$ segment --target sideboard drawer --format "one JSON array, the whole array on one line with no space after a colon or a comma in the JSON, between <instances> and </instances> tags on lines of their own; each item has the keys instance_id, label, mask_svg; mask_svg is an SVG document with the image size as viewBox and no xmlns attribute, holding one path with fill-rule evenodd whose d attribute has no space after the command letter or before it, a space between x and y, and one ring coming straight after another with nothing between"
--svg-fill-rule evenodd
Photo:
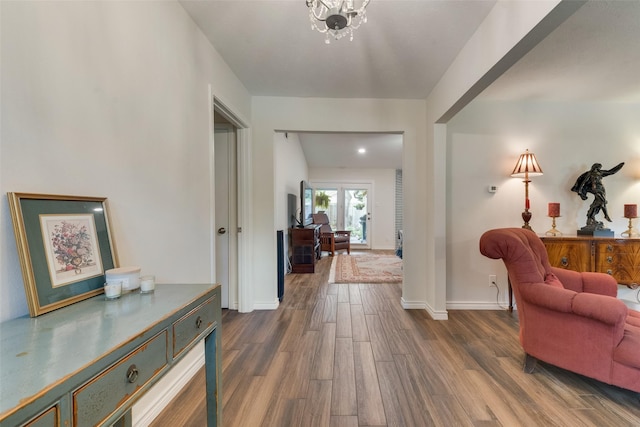
<instances>
[{"instance_id":1,"label":"sideboard drawer","mask_svg":"<svg viewBox=\"0 0 640 427\"><path fill-rule=\"evenodd\" d=\"M74 426L93 426L102 422L136 394L144 385L158 375L167 364L167 334L166 330L160 333L131 353L81 387L73 393L73 410Z\"/></svg>"},{"instance_id":2,"label":"sideboard drawer","mask_svg":"<svg viewBox=\"0 0 640 427\"><path fill-rule=\"evenodd\" d=\"M623 239L602 242L598 242L596 250L596 271L611 275L617 279L618 283L629 285L637 285L640 281L640 242Z\"/></svg>"},{"instance_id":3,"label":"sideboard drawer","mask_svg":"<svg viewBox=\"0 0 640 427\"><path fill-rule=\"evenodd\" d=\"M592 250L590 241L586 240L579 240L555 239L545 239L543 240L546 247L550 264L556 267L578 271L591 271L592 267Z\"/></svg>"},{"instance_id":4,"label":"sideboard drawer","mask_svg":"<svg viewBox=\"0 0 640 427\"><path fill-rule=\"evenodd\" d=\"M173 357L175 358L191 344L201 334L209 328L215 323L215 305L214 303L215 297L206 301L173 324Z\"/></svg>"},{"instance_id":5,"label":"sideboard drawer","mask_svg":"<svg viewBox=\"0 0 640 427\"><path fill-rule=\"evenodd\" d=\"M22 426L26 427L59 427L59 410L58 405L55 405Z\"/></svg>"}]
</instances>

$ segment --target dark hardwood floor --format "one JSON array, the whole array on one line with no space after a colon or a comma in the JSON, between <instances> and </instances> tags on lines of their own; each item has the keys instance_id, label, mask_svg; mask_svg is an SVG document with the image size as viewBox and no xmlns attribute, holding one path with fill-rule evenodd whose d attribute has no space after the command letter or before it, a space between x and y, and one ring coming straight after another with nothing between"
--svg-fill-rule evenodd
<instances>
[{"instance_id":1,"label":"dark hardwood floor","mask_svg":"<svg viewBox=\"0 0 640 427\"><path fill-rule=\"evenodd\" d=\"M531 375L522 372L523 353L518 340L517 314L504 311L449 311L449 321L433 321L423 310L403 310L400 305L401 285L327 284L331 257L325 256L320 260L315 274L293 274L287 276L284 300L277 310L246 313L224 310L222 325L223 369L223 427L396 426L640 426L640 395L541 363ZM202 370L151 426L201 426L205 425L204 374Z\"/></svg>"}]
</instances>

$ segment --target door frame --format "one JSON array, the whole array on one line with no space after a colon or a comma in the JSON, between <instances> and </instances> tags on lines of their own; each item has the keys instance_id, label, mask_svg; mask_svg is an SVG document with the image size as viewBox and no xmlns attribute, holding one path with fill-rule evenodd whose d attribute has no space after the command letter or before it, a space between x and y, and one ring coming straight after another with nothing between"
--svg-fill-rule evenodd
<instances>
[{"instance_id":1,"label":"door frame","mask_svg":"<svg viewBox=\"0 0 640 427\"><path fill-rule=\"evenodd\" d=\"M215 195L214 144L214 111L226 118L236 128L237 152L237 166L236 170L237 178L237 294L230 297L230 307L235 306L239 312L249 312L253 310L253 303L250 286L252 279L252 272L250 268L252 264L251 238L253 231L253 221L251 215L253 203L251 199L252 189L251 162L251 132L246 120L241 118L219 98L214 95L211 85L209 85L209 97L211 101L209 105L209 154L210 208L210 228L209 233L211 262L210 275L211 282L215 283L216 274L215 263L215 248L217 232L215 225ZM231 303L233 297L237 298L235 304Z\"/></svg>"}]
</instances>

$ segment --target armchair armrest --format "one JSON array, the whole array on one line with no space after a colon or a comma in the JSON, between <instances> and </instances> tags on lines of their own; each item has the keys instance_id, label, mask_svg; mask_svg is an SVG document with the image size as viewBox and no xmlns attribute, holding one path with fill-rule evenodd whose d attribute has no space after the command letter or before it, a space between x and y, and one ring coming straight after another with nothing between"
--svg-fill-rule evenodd
<instances>
[{"instance_id":1,"label":"armchair armrest","mask_svg":"<svg viewBox=\"0 0 640 427\"><path fill-rule=\"evenodd\" d=\"M330 242L335 238L335 234L332 232L323 232L319 233L319 238L321 242Z\"/></svg>"},{"instance_id":2,"label":"armchair armrest","mask_svg":"<svg viewBox=\"0 0 640 427\"><path fill-rule=\"evenodd\" d=\"M340 231L335 231L336 236L337 235L341 235L350 236L351 232L352 231L346 230L338 230Z\"/></svg>"},{"instance_id":3,"label":"armchair armrest","mask_svg":"<svg viewBox=\"0 0 640 427\"><path fill-rule=\"evenodd\" d=\"M618 287L618 283L612 276L603 273L589 272L582 273L583 279L583 291L590 293L604 295L612 297L617 297Z\"/></svg>"},{"instance_id":4,"label":"armchair armrest","mask_svg":"<svg viewBox=\"0 0 640 427\"><path fill-rule=\"evenodd\" d=\"M578 272L555 267L551 267L552 272L556 275L566 289L572 290L576 292L585 292L615 297L617 296L617 283L614 278L604 273L584 272Z\"/></svg>"},{"instance_id":5,"label":"armchair armrest","mask_svg":"<svg viewBox=\"0 0 640 427\"><path fill-rule=\"evenodd\" d=\"M526 302L552 310L568 313L572 311L572 301L576 294L576 292L568 289L564 289L557 287L551 286L545 283L533 283L521 286L520 287L520 293L522 297Z\"/></svg>"},{"instance_id":6,"label":"armchair armrest","mask_svg":"<svg viewBox=\"0 0 640 427\"><path fill-rule=\"evenodd\" d=\"M569 313L593 319L614 326L618 325L623 327L627 314L627 307L623 302L613 297L585 292L577 292L567 289L558 288L542 283L532 283L520 287L520 293L523 299L528 303L555 311Z\"/></svg>"},{"instance_id":7,"label":"armchair armrest","mask_svg":"<svg viewBox=\"0 0 640 427\"><path fill-rule=\"evenodd\" d=\"M597 320L610 325L623 327L627 316L628 307L622 301L612 297L585 292L576 294L572 307L574 313L579 315Z\"/></svg>"}]
</instances>

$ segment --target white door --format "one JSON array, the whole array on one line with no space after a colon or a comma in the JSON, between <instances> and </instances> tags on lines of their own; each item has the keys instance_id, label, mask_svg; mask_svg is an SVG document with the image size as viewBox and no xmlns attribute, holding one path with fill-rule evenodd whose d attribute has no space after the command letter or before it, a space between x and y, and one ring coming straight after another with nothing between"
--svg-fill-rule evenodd
<instances>
[{"instance_id":1,"label":"white door","mask_svg":"<svg viewBox=\"0 0 640 427\"><path fill-rule=\"evenodd\" d=\"M215 201L215 228L216 232L215 255L216 283L221 284L221 308L237 308L237 223L236 219L237 209L236 162L236 135L234 127L229 124L216 124L214 130Z\"/></svg>"},{"instance_id":2,"label":"white door","mask_svg":"<svg viewBox=\"0 0 640 427\"><path fill-rule=\"evenodd\" d=\"M352 230L352 245L363 247L367 249L371 249L371 219L370 198L371 196L370 185L364 184L343 184L342 190L343 194L343 214L342 218L344 229L348 230Z\"/></svg>"},{"instance_id":3,"label":"white door","mask_svg":"<svg viewBox=\"0 0 640 427\"><path fill-rule=\"evenodd\" d=\"M371 223L372 219L371 212L371 184L323 183L317 183L313 183L315 198L314 208L316 212L323 211L327 213L332 229L337 230L351 230L351 246L371 250ZM323 196L325 201L322 205L318 203Z\"/></svg>"}]
</instances>

